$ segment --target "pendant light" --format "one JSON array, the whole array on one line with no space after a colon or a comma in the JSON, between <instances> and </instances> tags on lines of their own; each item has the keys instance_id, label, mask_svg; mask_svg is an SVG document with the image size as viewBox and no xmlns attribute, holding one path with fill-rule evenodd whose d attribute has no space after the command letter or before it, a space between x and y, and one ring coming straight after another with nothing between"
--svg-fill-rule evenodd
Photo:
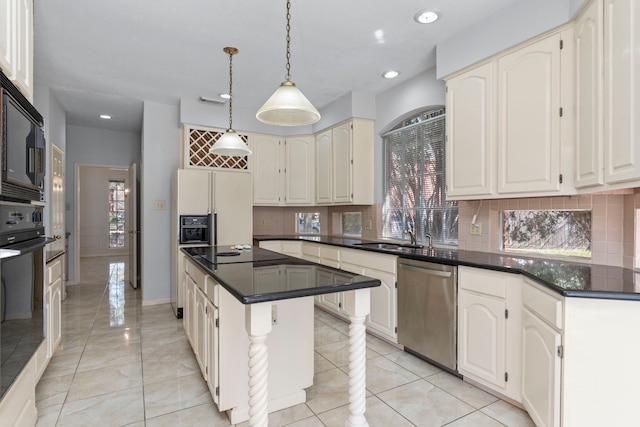
<instances>
[{"instance_id":1,"label":"pendant light","mask_svg":"<svg viewBox=\"0 0 640 427\"><path fill-rule=\"evenodd\" d=\"M312 124L318 121L321 117L318 111L301 92L291 80L290 69L290 39L291 1L287 0L286 29L286 71L285 80L274 93L257 112L256 117L259 121L267 124L285 126L295 126Z\"/></svg>"},{"instance_id":2,"label":"pendant light","mask_svg":"<svg viewBox=\"0 0 640 427\"><path fill-rule=\"evenodd\" d=\"M240 51L234 47L226 47L222 50L229 55L229 127L225 132L209 150L209 153L226 156L246 156L251 154L252 152L247 145L233 129L232 126L232 104L233 100L232 89L232 61L233 55L237 54Z\"/></svg>"}]
</instances>

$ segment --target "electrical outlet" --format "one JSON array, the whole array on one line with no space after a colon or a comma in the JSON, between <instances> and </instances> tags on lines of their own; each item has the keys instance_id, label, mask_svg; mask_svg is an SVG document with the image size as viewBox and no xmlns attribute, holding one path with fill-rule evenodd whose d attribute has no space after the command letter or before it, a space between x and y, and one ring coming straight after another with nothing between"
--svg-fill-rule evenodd
<instances>
[{"instance_id":1,"label":"electrical outlet","mask_svg":"<svg viewBox=\"0 0 640 427\"><path fill-rule=\"evenodd\" d=\"M364 229L367 230L371 230L372 228L372 221L371 219L367 219L366 221L365 219Z\"/></svg>"},{"instance_id":2,"label":"electrical outlet","mask_svg":"<svg viewBox=\"0 0 640 427\"><path fill-rule=\"evenodd\" d=\"M267 226L266 225L266 220L264 219L263 218L260 222L260 226L263 227Z\"/></svg>"},{"instance_id":3,"label":"electrical outlet","mask_svg":"<svg viewBox=\"0 0 640 427\"><path fill-rule=\"evenodd\" d=\"M271 306L272 310L272 325L276 326L278 322L277 317L277 304L276 306L275 304Z\"/></svg>"},{"instance_id":4,"label":"electrical outlet","mask_svg":"<svg viewBox=\"0 0 640 427\"><path fill-rule=\"evenodd\" d=\"M482 231L482 224L480 223L471 223L470 225L469 234L474 235L481 235Z\"/></svg>"},{"instance_id":5,"label":"electrical outlet","mask_svg":"<svg viewBox=\"0 0 640 427\"><path fill-rule=\"evenodd\" d=\"M155 200L154 204L154 208L157 210L164 210L165 208L165 200Z\"/></svg>"}]
</instances>

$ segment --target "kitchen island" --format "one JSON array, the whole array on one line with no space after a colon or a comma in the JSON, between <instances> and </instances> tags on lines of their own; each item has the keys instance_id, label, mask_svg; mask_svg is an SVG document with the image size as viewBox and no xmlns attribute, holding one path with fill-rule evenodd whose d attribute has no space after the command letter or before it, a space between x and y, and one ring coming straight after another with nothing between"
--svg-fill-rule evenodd
<instances>
[{"instance_id":1,"label":"kitchen island","mask_svg":"<svg viewBox=\"0 0 640 427\"><path fill-rule=\"evenodd\" d=\"M378 280L278 254L258 248L237 250L227 247L182 248L185 257L185 328L219 410L226 410L233 424L245 418L244 403L232 407L221 402L228 389L220 389L217 373L223 374L228 367L234 368L227 348L246 348L244 354L236 354L236 366L248 350L247 369L238 370L248 381L248 418L251 426L267 426L269 412L303 402L305 394L298 377L304 375L308 359L313 363L313 332L306 333L298 327L313 321L313 296L343 291L346 297L345 309L349 316L349 415L346 426L368 426L365 416L366 379L365 370L365 319L369 311L369 288L381 285ZM279 355L284 352L301 354L288 362L293 363L288 372L285 366L281 376L276 372L275 385L271 384L269 354ZM284 322L290 323L282 326L291 332L285 349L277 339L267 348L268 337L276 324ZM240 336L237 329L238 313L243 314L247 340ZM269 390L278 389L278 401L270 400ZM230 333L222 329L234 323L235 331ZM291 386L282 383L290 380L297 382ZM235 376L234 383L243 382ZM233 318L224 314L234 312ZM277 371L280 361L275 359Z\"/></svg>"}]
</instances>

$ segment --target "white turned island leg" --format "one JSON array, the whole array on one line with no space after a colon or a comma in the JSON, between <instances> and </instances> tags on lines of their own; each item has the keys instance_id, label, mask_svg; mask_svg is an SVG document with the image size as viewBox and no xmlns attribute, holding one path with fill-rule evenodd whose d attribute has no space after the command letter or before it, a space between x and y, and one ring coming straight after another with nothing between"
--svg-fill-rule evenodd
<instances>
[{"instance_id":1,"label":"white turned island leg","mask_svg":"<svg viewBox=\"0 0 640 427\"><path fill-rule=\"evenodd\" d=\"M370 310L370 290L367 288L345 292L345 310L350 317L349 336L349 416L345 423L345 427L369 427L365 417L366 405L366 329L364 323L366 317Z\"/></svg>"},{"instance_id":2,"label":"white turned island leg","mask_svg":"<svg viewBox=\"0 0 640 427\"><path fill-rule=\"evenodd\" d=\"M271 329L271 302L245 305L245 327L248 333L249 339L249 422L250 426L268 427L268 349L266 343L267 336Z\"/></svg>"}]
</instances>

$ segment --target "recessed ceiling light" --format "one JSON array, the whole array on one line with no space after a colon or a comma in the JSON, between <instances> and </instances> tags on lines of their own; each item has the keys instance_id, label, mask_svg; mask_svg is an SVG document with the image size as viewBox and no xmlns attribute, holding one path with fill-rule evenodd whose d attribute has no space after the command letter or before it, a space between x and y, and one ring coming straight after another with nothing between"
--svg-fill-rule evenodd
<instances>
[{"instance_id":1,"label":"recessed ceiling light","mask_svg":"<svg viewBox=\"0 0 640 427\"><path fill-rule=\"evenodd\" d=\"M227 93L220 93L219 96L220 98L225 99L230 99L230 95Z\"/></svg>"},{"instance_id":2,"label":"recessed ceiling light","mask_svg":"<svg viewBox=\"0 0 640 427\"><path fill-rule=\"evenodd\" d=\"M432 23L439 19L439 12L435 10L421 10L415 14L414 19L417 22L423 24L427 24Z\"/></svg>"},{"instance_id":3,"label":"recessed ceiling light","mask_svg":"<svg viewBox=\"0 0 640 427\"><path fill-rule=\"evenodd\" d=\"M108 120L112 119L112 116L107 114L103 114L99 115L99 118L103 119Z\"/></svg>"},{"instance_id":4,"label":"recessed ceiling light","mask_svg":"<svg viewBox=\"0 0 640 427\"><path fill-rule=\"evenodd\" d=\"M383 77L387 79L392 79L398 76L399 74L399 72L394 70L390 70L383 73L382 76Z\"/></svg>"}]
</instances>

